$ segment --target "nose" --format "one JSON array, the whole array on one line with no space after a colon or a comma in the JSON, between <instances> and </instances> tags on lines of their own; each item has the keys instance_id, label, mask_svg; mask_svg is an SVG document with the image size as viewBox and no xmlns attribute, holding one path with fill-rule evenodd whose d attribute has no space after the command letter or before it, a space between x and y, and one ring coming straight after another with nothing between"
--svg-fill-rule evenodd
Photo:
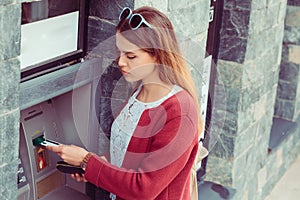
<instances>
[{"instance_id":1,"label":"nose","mask_svg":"<svg viewBox=\"0 0 300 200\"><path fill-rule=\"evenodd\" d=\"M125 54L122 54L121 52L118 62L119 67L121 68L126 66L126 61Z\"/></svg>"}]
</instances>

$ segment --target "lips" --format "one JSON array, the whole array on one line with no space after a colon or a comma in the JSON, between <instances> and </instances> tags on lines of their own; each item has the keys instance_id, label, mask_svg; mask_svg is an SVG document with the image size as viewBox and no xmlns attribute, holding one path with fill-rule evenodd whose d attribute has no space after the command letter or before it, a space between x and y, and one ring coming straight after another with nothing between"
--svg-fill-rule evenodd
<instances>
[{"instance_id":1,"label":"lips","mask_svg":"<svg viewBox=\"0 0 300 200\"><path fill-rule=\"evenodd\" d=\"M126 75L130 73L123 70L121 70L122 75Z\"/></svg>"}]
</instances>

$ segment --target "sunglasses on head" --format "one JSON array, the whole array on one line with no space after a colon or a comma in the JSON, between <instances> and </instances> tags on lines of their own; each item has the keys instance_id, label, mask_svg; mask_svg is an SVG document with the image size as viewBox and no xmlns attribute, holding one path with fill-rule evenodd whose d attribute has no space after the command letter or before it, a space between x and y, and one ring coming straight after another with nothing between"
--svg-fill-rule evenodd
<instances>
[{"instance_id":1,"label":"sunglasses on head","mask_svg":"<svg viewBox=\"0 0 300 200\"><path fill-rule=\"evenodd\" d=\"M152 26L146 21L142 15L137 13L133 14L132 15L132 11L129 7L125 7L121 12L119 16L119 20L129 19L129 25L132 30L136 30L137 29L143 24L145 24L147 27L152 28Z\"/></svg>"}]
</instances>

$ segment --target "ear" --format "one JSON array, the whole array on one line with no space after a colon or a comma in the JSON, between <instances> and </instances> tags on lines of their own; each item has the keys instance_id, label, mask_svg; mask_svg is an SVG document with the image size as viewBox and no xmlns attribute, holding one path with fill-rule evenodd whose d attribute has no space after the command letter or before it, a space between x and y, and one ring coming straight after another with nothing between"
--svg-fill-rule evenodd
<instances>
[{"instance_id":1,"label":"ear","mask_svg":"<svg viewBox=\"0 0 300 200\"><path fill-rule=\"evenodd\" d=\"M157 65L158 64L157 59L157 57L153 55L154 61Z\"/></svg>"},{"instance_id":2,"label":"ear","mask_svg":"<svg viewBox=\"0 0 300 200\"><path fill-rule=\"evenodd\" d=\"M158 60L159 60L157 56L157 54L156 56L154 51L152 51L148 53L153 57L155 63L158 64Z\"/></svg>"}]
</instances>

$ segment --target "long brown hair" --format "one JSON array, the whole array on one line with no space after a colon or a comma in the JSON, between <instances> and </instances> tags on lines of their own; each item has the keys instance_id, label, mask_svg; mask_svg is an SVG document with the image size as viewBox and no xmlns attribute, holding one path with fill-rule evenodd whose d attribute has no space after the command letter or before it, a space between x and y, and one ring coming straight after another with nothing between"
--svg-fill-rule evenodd
<instances>
[{"instance_id":1,"label":"long brown hair","mask_svg":"<svg viewBox=\"0 0 300 200\"><path fill-rule=\"evenodd\" d=\"M159 75L161 80L166 83L177 84L186 90L192 97L196 105L199 121L199 126L198 130L200 135L203 129L203 124L200 115L200 106L194 82L186 62L181 53L176 35L172 24L166 15L154 8L145 6L132 11L132 12L141 14L148 23L151 24L152 28L146 26L142 26L135 30L131 30L128 19L124 19L120 21L116 28L119 33L129 41L155 57L159 68Z\"/></svg>"}]
</instances>

